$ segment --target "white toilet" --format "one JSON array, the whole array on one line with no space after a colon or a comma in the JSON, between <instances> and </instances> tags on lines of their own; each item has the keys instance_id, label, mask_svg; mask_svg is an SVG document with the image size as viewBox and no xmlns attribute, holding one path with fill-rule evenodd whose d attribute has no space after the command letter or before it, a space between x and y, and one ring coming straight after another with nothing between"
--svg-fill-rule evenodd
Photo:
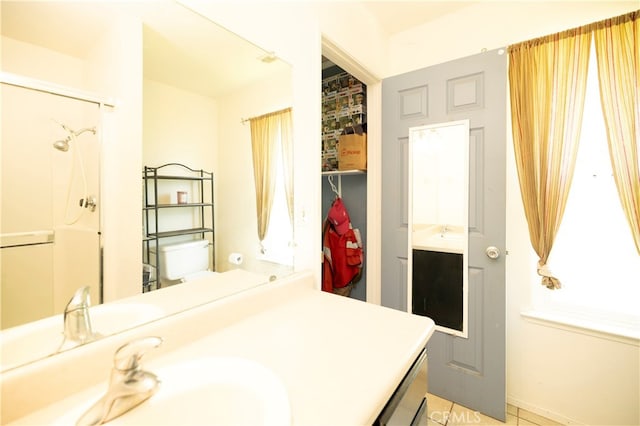
<instances>
[{"instance_id":1,"label":"white toilet","mask_svg":"<svg viewBox=\"0 0 640 426\"><path fill-rule=\"evenodd\" d=\"M160 281L162 286L191 281L203 277L216 275L216 272L208 271L209 263L209 242L206 240L195 240L193 241L163 245L159 246Z\"/></svg>"}]
</instances>

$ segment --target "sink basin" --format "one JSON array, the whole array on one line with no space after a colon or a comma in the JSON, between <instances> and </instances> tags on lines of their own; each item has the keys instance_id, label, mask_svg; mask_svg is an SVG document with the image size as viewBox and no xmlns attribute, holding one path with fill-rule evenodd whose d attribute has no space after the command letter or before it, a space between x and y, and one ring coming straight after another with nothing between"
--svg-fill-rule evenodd
<instances>
[{"instance_id":1,"label":"sink basin","mask_svg":"<svg viewBox=\"0 0 640 426\"><path fill-rule=\"evenodd\" d=\"M272 371L249 359L230 357L205 357L180 363L153 371L161 381L160 390L148 400L108 423L115 425L138 425L142 424L169 425L204 424L210 425L286 426L291 424L291 415L287 392L281 381Z\"/></svg>"},{"instance_id":2,"label":"sink basin","mask_svg":"<svg viewBox=\"0 0 640 426\"><path fill-rule=\"evenodd\" d=\"M442 227L431 226L425 229L421 229L413 231L412 238L412 245L414 249L440 251L456 253L464 253L465 234L461 230L451 229L444 232L441 232Z\"/></svg>"},{"instance_id":3,"label":"sink basin","mask_svg":"<svg viewBox=\"0 0 640 426\"><path fill-rule=\"evenodd\" d=\"M431 236L432 239L438 240L443 239L441 240L460 241L463 239L463 234L461 233L446 231L448 232L442 233L437 233Z\"/></svg>"},{"instance_id":4,"label":"sink basin","mask_svg":"<svg viewBox=\"0 0 640 426\"><path fill-rule=\"evenodd\" d=\"M60 314L27 324L10 328L0 332L0 372L13 367L54 354L59 349L63 339L63 316ZM127 329L158 318L164 314L164 310L152 305L137 303L113 303L93 306L90 309L90 316L93 330L100 335L105 336Z\"/></svg>"},{"instance_id":5,"label":"sink basin","mask_svg":"<svg viewBox=\"0 0 640 426\"><path fill-rule=\"evenodd\" d=\"M109 421L106 425L158 425L291 426L291 411L287 391L279 377L268 368L252 360L236 357L215 357L211 356L182 361L157 367L148 362L144 369L156 374L161 383L157 392L148 399L120 416ZM104 382L50 405L17 420L8 425L33 425L66 426L76 424L80 417L102 397L106 391L109 372L106 370Z\"/></svg>"}]
</instances>

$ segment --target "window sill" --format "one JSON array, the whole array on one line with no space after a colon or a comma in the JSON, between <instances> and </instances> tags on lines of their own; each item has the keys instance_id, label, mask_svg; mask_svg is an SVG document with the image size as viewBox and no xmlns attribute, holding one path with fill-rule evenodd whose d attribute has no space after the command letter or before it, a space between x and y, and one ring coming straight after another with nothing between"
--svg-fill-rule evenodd
<instances>
[{"instance_id":1,"label":"window sill","mask_svg":"<svg viewBox=\"0 0 640 426\"><path fill-rule=\"evenodd\" d=\"M268 250L267 253L261 253L256 255L256 260L264 262L272 263L284 267L293 267L293 254L285 255L286 256L281 255L277 255L271 254L271 250Z\"/></svg>"},{"instance_id":2,"label":"window sill","mask_svg":"<svg viewBox=\"0 0 640 426\"><path fill-rule=\"evenodd\" d=\"M582 334L640 347L640 327L636 324L629 322L608 322L576 314L562 313L539 310L522 311L520 316L533 323L576 333Z\"/></svg>"}]
</instances>

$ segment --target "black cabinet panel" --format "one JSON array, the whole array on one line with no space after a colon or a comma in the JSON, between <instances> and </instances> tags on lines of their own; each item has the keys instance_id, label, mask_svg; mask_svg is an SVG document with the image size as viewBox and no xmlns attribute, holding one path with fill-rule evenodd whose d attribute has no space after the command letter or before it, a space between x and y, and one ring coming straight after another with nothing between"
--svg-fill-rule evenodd
<instances>
[{"instance_id":1,"label":"black cabinet panel","mask_svg":"<svg viewBox=\"0 0 640 426\"><path fill-rule=\"evenodd\" d=\"M438 325L456 330L462 331L463 327L463 254L448 253L420 250L413 250L412 295L412 313L429 317Z\"/></svg>"}]
</instances>

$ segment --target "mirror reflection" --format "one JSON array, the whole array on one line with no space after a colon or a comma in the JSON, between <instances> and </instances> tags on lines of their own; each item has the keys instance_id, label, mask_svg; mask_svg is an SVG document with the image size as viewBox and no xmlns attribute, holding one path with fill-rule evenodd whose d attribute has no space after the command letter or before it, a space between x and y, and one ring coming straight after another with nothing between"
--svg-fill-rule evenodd
<instances>
[{"instance_id":1,"label":"mirror reflection","mask_svg":"<svg viewBox=\"0 0 640 426\"><path fill-rule=\"evenodd\" d=\"M94 104L14 86L2 85L2 123L1 196L2 316L1 320L3 329L61 312L75 290L82 285L90 286L92 300L100 301L100 209L95 205L100 194L100 145L96 129L100 120L100 107Z\"/></svg>"},{"instance_id":2,"label":"mirror reflection","mask_svg":"<svg viewBox=\"0 0 640 426\"><path fill-rule=\"evenodd\" d=\"M274 201L271 224L262 243L258 240L250 126L245 120L292 106L290 65L175 2L52 2L2 1L2 161L1 264L3 370L47 356L59 346L63 330L63 314L76 290L89 286L93 331L104 336L243 290L293 271L292 232L285 198ZM142 294L144 276L143 257L143 211L142 171L145 166L156 167L173 162L213 173L213 206L206 220L213 233L199 237L207 241L208 261L205 270L217 273L251 274L236 286L221 283L214 289L200 282L175 291L170 285L160 290L178 293L173 306L157 307L155 292ZM5 346L7 342L27 348L9 363ZM35 340L56 340L41 352L24 343L35 335ZM169 226L182 219L171 217L161 226ZM163 195L177 197L177 188L171 188ZM55 330L53 339L42 338Z\"/></svg>"},{"instance_id":3,"label":"mirror reflection","mask_svg":"<svg viewBox=\"0 0 640 426\"><path fill-rule=\"evenodd\" d=\"M413 313L427 316L433 319L440 330L463 337L467 335L467 320L468 192L468 159L469 129L468 120L409 128L409 135L409 257L409 305Z\"/></svg>"}]
</instances>

